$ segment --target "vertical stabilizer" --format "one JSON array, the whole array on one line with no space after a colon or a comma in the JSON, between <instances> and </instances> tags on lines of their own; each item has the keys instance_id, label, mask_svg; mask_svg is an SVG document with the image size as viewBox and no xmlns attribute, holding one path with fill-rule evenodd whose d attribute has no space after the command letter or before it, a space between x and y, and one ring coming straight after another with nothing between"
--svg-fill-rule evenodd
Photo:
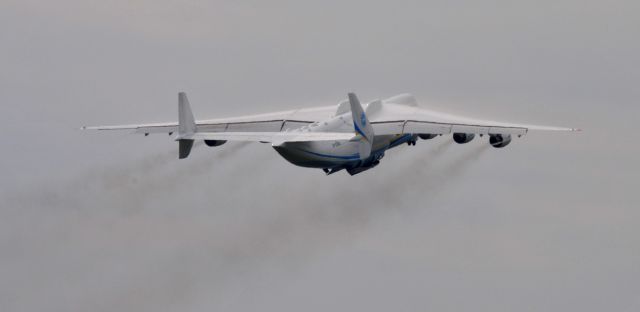
<instances>
[{"instance_id":1,"label":"vertical stabilizer","mask_svg":"<svg viewBox=\"0 0 640 312\"><path fill-rule=\"evenodd\" d=\"M360 159L365 159L370 156L374 137L374 132L364 111L357 97L354 93L349 93L348 96L353 119L354 129L357 135L360 135L360 142L359 151Z\"/></svg>"},{"instance_id":2,"label":"vertical stabilizer","mask_svg":"<svg viewBox=\"0 0 640 312\"><path fill-rule=\"evenodd\" d=\"M178 110L179 116L179 125L178 134L182 134L187 135L195 133L196 127L194 118L186 93L180 91L179 96L179 106Z\"/></svg>"}]
</instances>

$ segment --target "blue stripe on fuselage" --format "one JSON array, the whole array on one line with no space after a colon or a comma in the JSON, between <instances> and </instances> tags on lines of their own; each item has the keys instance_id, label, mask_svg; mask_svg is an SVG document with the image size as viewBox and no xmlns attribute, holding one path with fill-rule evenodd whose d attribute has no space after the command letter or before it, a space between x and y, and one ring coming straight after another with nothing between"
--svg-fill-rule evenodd
<instances>
[{"instance_id":1,"label":"blue stripe on fuselage","mask_svg":"<svg viewBox=\"0 0 640 312\"><path fill-rule=\"evenodd\" d=\"M360 160L359 154L354 154L342 156L325 154L314 152L302 149L296 148L298 150L312 155L329 158L348 160ZM381 148L372 152L374 154L379 152L396 146L406 142L407 140L411 138L412 134L405 134L390 142L389 146Z\"/></svg>"},{"instance_id":2,"label":"blue stripe on fuselage","mask_svg":"<svg viewBox=\"0 0 640 312\"><path fill-rule=\"evenodd\" d=\"M412 136L412 134L405 134L399 137L395 140L390 143L388 148L392 148L408 141Z\"/></svg>"},{"instance_id":3,"label":"blue stripe on fuselage","mask_svg":"<svg viewBox=\"0 0 640 312\"><path fill-rule=\"evenodd\" d=\"M333 155L324 154L308 151L309 150L297 149L300 151L313 155L322 157L339 159L350 160L358 160L360 159L359 154L355 154L343 156Z\"/></svg>"}]
</instances>

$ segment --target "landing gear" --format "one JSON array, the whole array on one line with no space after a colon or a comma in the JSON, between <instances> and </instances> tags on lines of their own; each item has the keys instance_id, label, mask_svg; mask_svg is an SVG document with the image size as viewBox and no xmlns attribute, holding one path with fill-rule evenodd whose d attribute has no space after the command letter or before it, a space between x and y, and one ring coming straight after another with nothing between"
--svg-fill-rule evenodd
<instances>
[{"instance_id":1,"label":"landing gear","mask_svg":"<svg viewBox=\"0 0 640 312\"><path fill-rule=\"evenodd\" d=\"M344 169L344 167L340 167L342 168L324 168L322 169L326 175L330 175L335 173Z\"/></svg>"},{"instance_id":2,"label":"landing gear","mask_svg":"<svg viewBox=\"0 0 640 312\"><path fill-rule=\"evenodd\" d=\"M408 138L407 143L410 146L415 146L419 137L421 137L421 135L419 134L413 134Z\"/></svg>"}]
</instances>

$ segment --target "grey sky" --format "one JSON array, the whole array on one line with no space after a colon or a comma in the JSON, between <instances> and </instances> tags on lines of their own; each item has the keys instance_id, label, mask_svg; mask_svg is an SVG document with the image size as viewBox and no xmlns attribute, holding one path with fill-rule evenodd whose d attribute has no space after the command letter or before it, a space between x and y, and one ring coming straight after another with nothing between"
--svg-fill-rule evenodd
<instances>
[{"instance_id":1,"label":"grey sky","mask_svg":"<svg viewBox=\"0 0 640 312\"><path fill-rule=\"evenodd\" d=\"M163 1L4 1L0 5L0 124L3 130L0 187L0 303L3 311L160 311L398 310L403 311L637 311L640 307L640 254L637 123L640 74L640 4L636 1L400 1L389 4L364 1L305 3L298 1L245 2ZM114 124L176 120L177 91L187 91L197 118L209 118L336 103L352 90L365 100L407 92L415 93L422 106L491 119L585 128L581 134L531 133L503 150L490 149L478 140L466 145L447 144L444 138L394 150L375 169L354 177L292 167L267 145L227 145L214 149L199 146L188 160L176 161L176 144L164 136L83 133L76 129L84 124Z\"/></svg>"}]
</instances>

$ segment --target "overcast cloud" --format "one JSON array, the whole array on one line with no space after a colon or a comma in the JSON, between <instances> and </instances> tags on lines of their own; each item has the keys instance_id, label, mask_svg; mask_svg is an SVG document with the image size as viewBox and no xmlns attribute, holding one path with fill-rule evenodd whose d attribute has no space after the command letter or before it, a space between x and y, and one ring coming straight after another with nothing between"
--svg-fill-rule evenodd
<instances>
[{"instance_id":1,"label":"overcast cloud","mask_svg":"<svg viewBox=\"0 0 640 312\"><path fill-rule=\"evenodd\" d=\"M638 125L640 89L640 4L636 1L399 1L391 3L364 1L246 1L31 1L3 0L0 4L0 121L2 154L0 184L0 311L353 311L637 311L640 307L640 201L638 197ZM164 135L144 137L119 133L89 133L78 131L79 126L177 120L177 92L187 91L197 119L335 104L353 90L365 101L411 91L424 107L489 119L584 128L582 133L531 133L502 150L488 148L486 138L460 146L443 137L390 151L379 167L353 177L294 167L265 144L228 144L217 148L197 147L188 160L177 161L177 144Z\"/></svg>"}]
</instances>

